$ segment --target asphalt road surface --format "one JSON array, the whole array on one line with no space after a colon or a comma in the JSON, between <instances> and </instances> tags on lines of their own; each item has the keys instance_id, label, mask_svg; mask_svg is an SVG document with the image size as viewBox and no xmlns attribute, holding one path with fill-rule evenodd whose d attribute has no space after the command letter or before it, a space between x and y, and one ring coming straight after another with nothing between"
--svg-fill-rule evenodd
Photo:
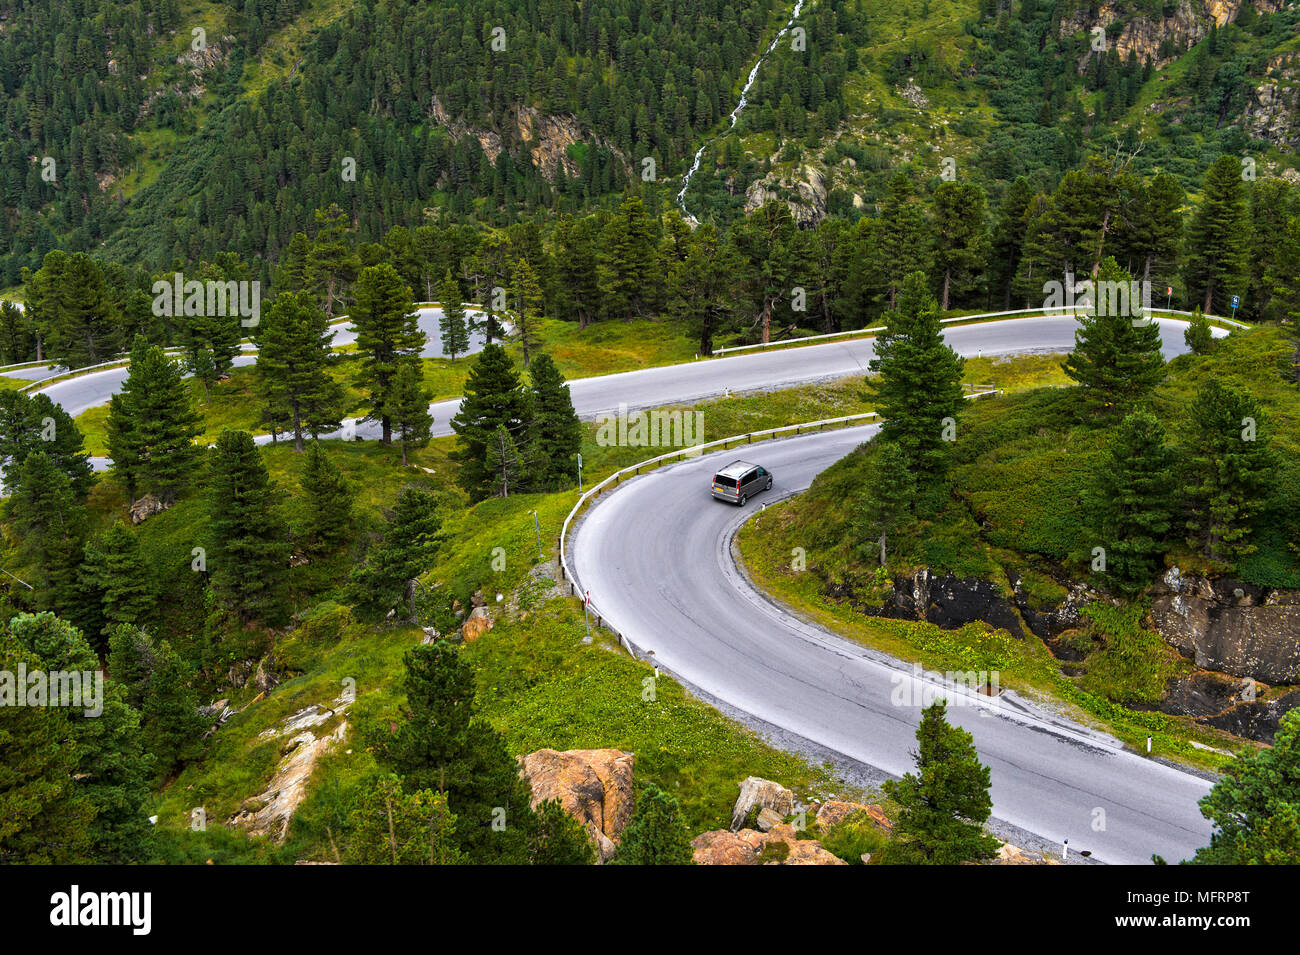
<instances>
[{"instance_id":1,"label":"asphalt road surface","mask_svg":"<svg viewBox=\"0 0 1300 955\"><path fill-rule=\"evenodd\" d=\"M74 418L87 410L108 404L111 396L119 391L127 375L127 368L121 367L107 369L52 383L39 389L64 408ZM442 349L439 325L441 310L432 306L418 309L420 327L426 333L426 345L421 354L426 357L442 357ZM333 345L337 347L355 343L356 335L345 321L334 325ZM33 379L52 374L48 369L19 369L7 373L12 377ZM245 345L244 351L233 360L236 367L255 364L256 354L253 348ZM484 339L480 332L472 332L470 354L482 350Z\"/></svg>"},{"instance_id":2,"label":"asphalt road surface","mask_svg":"<svg viewBox=\"0 0 1300 955\"><path fill-rule=\"evenodd\" d=\"M648 473L599 498L571 539L575 575L603 616L655 663L711 697L800 737L896 777L914 768L915 733L922 706L940 692L950 697L949 719L973 733L980 758L991 769L994 816L1058 846L1067 839L1071 848L1108 863L1146 863L1155 852L1173 863L1209 842L1210 828L1195 804L1211 788L1207 780L1124 750L1118 741L1028 704L1008 690L992 698L915 676L912 668L794 617L757 591L737 568L730 549L733 534L763 503L806 488L816 475L874 434L873 426L804 436L720 452ZM777 485L742 508L712 499L709 480L716 469L741 456L770 469Z\"/></svg>"}]
</instances>

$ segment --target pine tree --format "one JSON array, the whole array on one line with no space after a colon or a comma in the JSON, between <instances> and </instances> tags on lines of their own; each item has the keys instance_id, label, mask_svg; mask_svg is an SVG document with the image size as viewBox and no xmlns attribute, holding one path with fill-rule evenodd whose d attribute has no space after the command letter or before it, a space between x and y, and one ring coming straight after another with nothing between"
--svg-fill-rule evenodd
<instances>
[{"instance_id":1,"label":"pine tree","mask_svg":"<svg viewBox=\"0 0 1300 955\"><path fill-rule=\"evenodd\" d=\"M1187 289L1190 296L1199 300L1205 312L1214 314L1216 308L1227 309L1232 294L1244 294L1249 269L1247 259L1251 238L1249 218L1240 161L1235 157L1227 155L1218 158L1207 171L1202 186L1201 202L1188 231Z\"/></svg>"},{"instance_id":2,"label":"pine tree","mask_svg":"<svg viewBox=\"0 0 1300 955\"><path fill-rule=\"evenodd\" d=\"M628 318L645 313L656 301L657 272L654 266L656 247L654 227L641 196L630 194L624 196L617 213L609 218L601 233L597 249L599 291L606 316L613 318Z\"/></svg>"},{"instance_id":3,"label":"pine tree","mask_svg":"<svg viewBox=\"0 0 1300 955\"><path fill-rule=\"evenodd\" d=\"M70 712L61 706L0 706L0 864L72 864L90 862L93 849L91 827L96 811L84 789L73 778L84 755L84 745L73 738ZM43 663L8 631L0 628L0 671L16 673L22 665L31 673L42 668Z\"/></svg>"},{"instance_id":4,"label":"pine tree","mask_svg":"<svg viewBox=\"0 0 1300 955\"><path fill-rule=\"evenodd\" d=\"M110 683L98 699L98 707L69 706L70 739L81 758L73 777L96 813L91 827L92 851L98 863L118 863L145 861L150 853L153 834L145 809L150 799L152 759L144 750L139 714L125 703L125 689ZM18 615L10 623L10 631L22 646L35 655L46 672L91 674L98 670L99 660L81 631L50 613Z\"/></svg>"},{"instance_id":5,"label":"pine tree","mask_svg":"<svg viewBox=\"0 0 1300 955\"><path fill-rule=\"evenodd\" d=\"M1099 271L1092 312L1079 318L1080 327L1075 334L1076 346L1062 365L1066 375L1083 386L1085 399L1096 419L1104 422L1117 420L1134 409L1155 387L1164 376L1158 324L1141 315L1140 306L1126 293L1115 299L1106 289L1131 289L1131 277L1111 258L1107 258ZM1127 307L1122 304L1125 298L1129 299Z\"/></svg>"},{"instance_id":6,"label":"pine tree","mask_svg":"<svg viewBox=\"0 0 1300 955\"><path fill-rule=\"evenodd\" d=\"M1199 804L1203 816L1214 823L1210 845L1197 851L1192 863L1214 865L1291 865L1300 857L1300 744L1300 710L1293 709L1282 716L1272 746L1246 751L1223 769L1218 782Z\"/></svg>"},{"instance_id":7,"label":"pine tree","mask_svg":"<svg viewBox=\"0 0 1300 955\"><path fill-rule=\"evenodd\" d=\"M941 698L924 709L918 732L917 773L906 773L901 780L886 780L884 792L902 808L894 829L899 838L888 850L891 857L903 864L951 865L993 857L999 842L982 830L992 811L990 769L979 762L971 733L946 722L946 702Z\"/></svg>"},{"instance_id":8,"label":"pine tree","mask_svg":"<svg viewBox=\"0 0 1300 955\"><path fill-rule=\"evenodd\" d=\"M410 290L391 265L384 264L364 269L356 283L351 319L357 333L357 346L362 354L361 369L357 379L358 385L367 391L373 410L368 420L379 420L382 428L382 444L391 445L392 423L387 412L395 379L404 361L417 361L427 339L419 326Z\"/></svg>"},{"instance_id":9,"label":"pine tree","mask_svg":"<svg viewBox=\"0 0 1300 955\"><path fill-rule=\"evenodd\" d=\"M386 774L364 789L364 795L351 817L352 831L347 854L347 863L365 865L387 864L398 865L453 865L464 861L456 842L456 817L448 808L446 794L426 789L404 793L401 779L394 774Z\"/></svg>"},{"instance_id":10,"label":"pine tree","mask_svg":"<svg viewBox=\"0 0 1300 955\"><path fill-rule=\"evenodd\" d=\"M427 789L446 794L447 805L457 818L457 846L470 863L526 862L535 824L527 784L520 778L515 761L508 755L500 735L477 715L474 672L451 644L442 641L414 648L404 656L406 704L395 733L376 727L365 735L380 766L398 774L409 789Z\"/></svg>"},{"instance_id":11,"label":"pine tree","mask_svg":"<svg viewBox=\"0 0 1300 955\"><path fill-rule=\"evenodd\" d=\"M1035 194L1027 179L1022 176L1016 178L1009 187L1001 206L991 240L989 291L991 303L1002 309L1010 309L1012 300L1012 283L1018 270L1030 215L1030 209Z\"/></svg>"},{"instance_id":12,"label":"pine tree","mask_svg":"<svg viewBox=\"0 0 1300 955\"><path fill-rule=\"evenodd\" d=\"M944 432L950 433L964 402L961 381L963 362L943 340L937 305L921 272L913 272L903 281L888 330L876 339L870 370L880 375L870 383L877 402L875 406L884 419L880 434L886 441L895 442L905 456L917 480L918 493L935 491L947 470L948 446Z\"/></svg>"},{"instance_id":13,"label":"pine tree","mask_svg":"<svg viewBox=\"0 0 1300 955\"><path fill-rule=\"evenodd\" d=\"M121 347L121 330L118 313L108 290L103 270L95 260L83 252L68 253L56 249L45 254L40 270L33 274L25 272L26 306L31 323L38 330L43 348L43 357L73 369L109 360Z\"/></svg>"},{"instance_id":14,"label":"pine tree","mask_svg":"<svg viewBox=\"0 0 1300 955\"><path fill-rule=\"evenodd\" d=\"M1193 313L1184 332L1184 342L1194 355L1203 355L1209 352L1214 343L1214 338L1208 321L1205 316L1198 305Z\"/></svg>"},{"instance_id":15,"label":"pine tree","mask_svg":"<svg viewBox=\"0 0 1300 955\"><path fill-rule=\"evenodd\" d=\"M558 799L548 799L535 806L536 828L529 850L529 860L531 865L589 865L595 863L595 853L584 828L578 821L567 813Z\"/></svg>"},{"instance_id":16,"label":"pine tree","mask_svg":"<svg viewBox=\"0 0 1300 955\"><path fill-rule=\"evenodd\" d=\"M675 290L682 313L691 324L698 341L701 355L712 355L715 336L729 330L740 307L740 278L743 263L731 244L720 239L714 225L704 224L690 236L686 258L681 267Z\"/></svg>"},{"instance_id":17,"label":"pine tree","mask_svg":"<svg viewBox=\"0 0 1300 955\"><path fill-rule=\"evenodd\" d=\"M201 431L200 418L194 411L179 368L159 347L150 345L138 335L132 350L128 375L119 394L112 397L106 428L109 453L132 498L139 492L154 494L169 503L187 485L198 463L201 451L193 441Z\"/></svg>"},{"instance_id":18,"label":"pine tree","mask_svg":"<svg viewBox=\"0 0 1300 955\"><path fill-rule=\"evenodd\" d=\"M761 342L771 341L771 323L774 310L793 285L793 279L802 261L798 231L787 204L770 199L746 219L738 223L733 233L733 242L743 262L743 271L751 300L760 306L757 321L761 329Z\"/></svg>"},{"instance_id":19,"label":"pine tree","mask_svg":"<svg viewBox=\"0 0 1300 955\"><path fill-rule=\"evenodd\" d=\"M317 210L314 217L319 229L306 256L303 273L306 286L317 290L321 297L326 316L332 318L335 313L335 306L346 299L346 289L356 276L359 262L349 238L350 224L347 214L336 204L332 204L326 209Z\"/></svg>"},{"instance_id":20,"label":"pine tree","mask_svg":"<svg viewBox=\"0 0 1300 955\"><path fill-rule=\"evenodd\" d=\"M542 293L536 273L526 260L515 260L512 265L514 290L518 301L518 307L515 317L515 332L522 350L524 369L529 367L532 354L538 347L538 338L543 300Z\"/></svg>"},{"instance_id":21,"label":"pine tree","mask_svg":"<svg viewBox=\"0 0 1300 955\"><path fill-rule=\"evenodd\" d=\"M173 650L166 640L156 647L154 664L148 678L142 706L143 735L146 748L156 759L156 769L161 777L168 778L185 763L199 757L203 751L202 735L208 727L198 712L198 698L191 686L193 674L191 669Z\"/></svg>"},{"instance_id":22,"label":"pine tree","mask_svg":"<svg viewBox=\"0 0 1300 955\"><path fill-rule=\"evenodd\" d=\"M1210 378L1202 384L1190 408L1182 430L1185 466L1183 490L1189 509L1186 525L1212 561L1250 554L1255 548L1249 541L1254 518L1259 511L1275 467L1275 459L1268 443L1268 433L1260 406L1254 398Z\"/></svg>"},{"instance_id":23,"label":"pine tree","mask_svg":"<svg viewBox=\"0 0 1300 955\"><path fill-rule=\"evenodd\" d=\"M892 310L898 308L898 297L907 276L915 272L926 273L929 269L930 227L926 220L925 210L909 177L901 171L891 179L886 197L881 209L882 230L878 247L888 306Z\"/></svg>"},{"instance_id":24,"label":"pine tree","mask_svg":"<svg viewBox=\"0 0 1300 955\"><path fill-rule=\"evenodd\" d=\"M408 449L426 447L430 441L433 419L429 412L429 395L423 384L422 367L417 360L409 359L402 362L394 379L385 411L399 437L403 467L408 464Z\"/></svg>"},{"instance_id":25,"label":"pine tree","mask_svg":"<svg viewBox=\"0 0 1300 955\"><path fill-rule=\"evenodd\" d=\"M963 302L969 301L978 290L989 251L990 243L986 221L986 199L982 190L975 184L944 181L936 188L933 199L934 218L933 255L935 272L940 278L939 308L945 312L953 299Z\"/></svg>"},{"instance_id":26,"label":"pine tree","mask_svg":"<svg viewBox=\"0 0 1300 955\"><path fill-rule=\"evenodd\" d=\"M638 796L632 816L623 832L614 863L625 865L693 865L693 852L690 833L677 801L653 784L648 784Z\"/></svg>"},{"instance_id":27,"label":"pine tree","mask_svg":"<svg viewBox=\"0 0 1300 955\"><path fill-rule=\"evenodd\" d=\"M269 305L258 329L257 381L267 407L288 421L294 435L295 451L304 451L304 431L313 436L339 428L345 399L342 387L329 372L333 357L331 348L332 336L327 319L309 293L282 294Z\"/></svg>"},{"instance_id":28,"label":"pine tree","mask_svg":"<svg viewBox=\"0 0 1300 955\"><path fill-rule=\"evenodd\" d=\"M365 564L354 568L352 579L362 601L380 609L389 610L404 595L414 616L414 589L410 582L432 567L442 540L442 501L435 492L415 485L406 485L399 491L382 541L371 549Z\"/></svg>"},{"instance_id":29,"label":"pine tree","mask_svg":"<svg viewBox=\"0 0 1300 955\"><path fill-rule=\"evenodd\" d=\"M555 228L557 276L561 299L561 313L576 316L580 329L585 329L596 317L600 309L596 245L597 226L594 217L581 218L562 217Z\"/></svg>"},{"instance_id":30,"label":"pine tree","mask_svg":"<svg viewBox=\"0 0 1300 955\"><path fill-rule=\"evenodd\" d=\"M569 485L576 475L577 456L581 448L582 427L572 403L569 387L550 356L540 353L530 368L533 416L530 432L530 445L538 470L534 483L541 487L555 489Z\"/></svg>"},{"instance_id":31,"label":"pine tree","mask_svg":"<svg viewBox=\"0 0 1300 955\"><path fill-rule=\"evenodd\" d=\"M287 532L276 509L274 493L262 455L248 432L227 430L217 439L212 454L209 484L211 546L208 559L213 588L222 604L243 621L261 620L274 624L282 618L288 571Z\"/></svg>"},{"instance_id":32,"label":"pine tree","mask_svg":"<svg viewBox=\"0 0 1300 955\"><path fill-rule=\"evenodd\" d=\"M317 440L309 445L300 485L302 490L307 526L307 537L311 548L317 552L327 552L340 546L350 536L353 524L353 510L356 492L336 464L331 461Z\"/></svg>"},{"instance_id":33,"label":"pine tree","mask_svg":"<svg viewBox=\"0 0 1300 955\"><path fill-rule=\"evenodd\" d=\"M18 490L14 495L9 512L14 528L19 532L20 552L41 572L36 596L40 606L60 611L74 603L78 589L77 573L84 550L85 528L85 512L78 506L70 481L43 452L29 454L19 473Z\"/></svg>"},{"instance_id":34,"label":"pine tree","mask_svg":"<svg viewBox=\"0 0 1300 955\"><path fill-rule=\"evenodd\" d=\"M137 710L142 709L150 676L156 663L157 655L153 642L144 630L128 624L120 624L112 630L109 637L108 672L111 680L123 688L127 704Z\"/></svg>"},{"instance_id":35,"label":"pine tree","mask_svg":"<svg viewBox=\"0 0 1300 955\"><path fill-rule=\"evenodd\" d=\"M1147 281L1164 280L1163 284L1174 285L1174 279L1177 274L1183 241L1183 220L1181 209L1185 201L1185 195L1177 177L1167 172L1161 172L1155 176L1147 186L1143 197L1142 216L1143 227L1140 237L1143 266L1143 279Z\"/></svg>"},{"instance_id":36,"label":"pine tree","mask_svg":"<svg viewBox=\"0 0 1300 955\"><path fill-rule=\"evenodd\" d=\"M906 455L897 444L881 440L872 461L869 491L866 497L863 517L874 533L878 534L879 565L885 568L887 561L887 535L896 531L903 525L915 504L916 482Z\"/></svg>"},{"instance_id":37,"label":"pine tree","mask_svg":"<svg viewBox=\"0 0 1300 955\"><path fill-rule=\"evenodd\" d=\"M150 584L152 576L142 555L135 534L118 521L100 539L100 550L103 556L98 582L102 592L102 610L105 635L121 624L144 626L152 620L157 598Z\"/></svg>"},{"instance_id":38,"label":"pine tree","mask_svg":"<svg viewBox=\"0 0 1300 955\"><path fill-rule=\"evenodd\" d=\"M469 329L459 287L448 268L440 288L441 312L439 321L442 351L454 361L457 355L467 353L470 347Z\"/></svg>"},{"instance_id":39,"label":"pine tree","mask_svg":"<svg viewBox=\"0 0 1300 955\"><path fill-rule=\"evenodd\" d=\"M1173 451L1165 442L1165 432L1158 419L1147 413L1140 412L1127 415L1118 426L1096 463L1088 503L1106 555L1106 576L1127 594L1139 592L1152 581L1166 548L1165 539L1172 525L1175 456Z\"/></svg>"},{"instance_id":40,"label":"pine tree","mask_svg":"<svg viewBox=\"0 0 1300 955\"><path fill-rule=\"evenodd\" d=\"M491 494L492 476L487 464L488 446L498 427L503 427L513 436L526 434L532 414L529 397L523 389L506 351L500 345L488 344L471 366L460 407L450 423L458 438L458 448L451 456L462 465L458 480L476 502Z\"/></svg>"},{"instance_id":41,"label":"pine tree","mask_svg":"<svg viewBox=\"0 0 1300 955\"><path fill-rule=\"evenodd\" d=\"M29 396L14 390L0 390L0 468L11 492L16 492L19 473L28 455L36 451L46 454L60 471L69 478L75 497L83 501L96 479L85 451L82 433L67 412L42 392Z\"/></svg>"},{"instance_id":42,"label":"pine tree","mask_svg":"<svg viewBox=\"0 0 1300 955\"><path fill-rule=\"evenodd\" d=\"M524 465L522 457L513 439L504 426L499 426L490 439L487 447L485 465L490 477L489 489L491 496L508 497L512 489L518 493L523 480Z\"/></svg>"}]
</instances>

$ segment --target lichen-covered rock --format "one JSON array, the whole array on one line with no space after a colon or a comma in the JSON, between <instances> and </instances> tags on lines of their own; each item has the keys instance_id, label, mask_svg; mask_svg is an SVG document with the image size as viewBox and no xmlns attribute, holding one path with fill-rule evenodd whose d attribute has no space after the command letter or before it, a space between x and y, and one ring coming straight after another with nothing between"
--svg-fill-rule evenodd
<instances>
[{"instance_id":1,"label":"lichen-covered rock","mask_svg":"<svg viewBox=\"0 0 1300 955\"><path fill-rule=\"evenodd\" d=\"M860 812L866 814L878 828L887 832L892 829L892 823L880 806L846 801L830 800L820 806L816 818L817 825L823 833L828 829L838 824L850 816Z\"/></svg>"},{"instance_id":2,"label":"lichen-covered rock","mask_svg":"<svg viewBox=\"0 0 1300 955\"><path fill-rule=\"evenodd\" d=\"M824 848L818 841L811 839L799 839L795 830L790 825L780 825L765 833L750 829L736 831L716 830L703 833L692 840L695 863L699 865L749 865L762 864L785 865L843 865L847 864Z\"/></svg>"},{"instance_id":3,"label":"lichen-covered rock","mask_svg":"<svg viewBox=\"0 0 1300 955\"><path fill-rule=\"evenodd\" d=\"M601 862L608 861L613 855L622 832L631 816L634 804L634 755L614 749L559 751L542 749L520 758L521 776L528 782L532 794L531 803L534 808L546 800L557 799L566 812L585 827Z\"/></svg>"},{"instance_id":4,"label":"lichen-covered rock","mask_svg":"<svg viewBox=\"0 0 1300 955\"><path fill-rule=\"evenodd\" d=\"M739 830L744 824L751 809L757 806L761 809L771 810L783 819L793 811L794 803L793 793L778 783L758 777L751 776L745 779L740 788L740 793L733 809L731 824L732 831Z\"/></svg>"}]
</instances>

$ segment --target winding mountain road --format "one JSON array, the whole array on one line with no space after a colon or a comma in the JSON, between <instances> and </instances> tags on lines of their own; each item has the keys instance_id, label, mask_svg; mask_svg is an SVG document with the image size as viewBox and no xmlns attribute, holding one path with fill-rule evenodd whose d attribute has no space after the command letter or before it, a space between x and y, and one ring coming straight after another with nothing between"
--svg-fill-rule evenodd
<instances>
[{"instance_id":1,"label":"winding mountain road","mask_svg":"<svg viewBox=\"0 0 1300 955\"><path fill-rule=\"evenodd\" d=\"M777 606L749 583L731 554L734 533L766 502L806 489L816 475L875 434L876 425L780 440L716 453L636 477L598 499L570 539L575 574L602 614L641 653L703 694L833 752L896 777L912 769L920 707L943 685L917 677L911 667L815 626ZM1209 842L1210 829L1195 803L1211 789L1207 780L1124 750L1119 741L1032 706L1009 690L994 699L949 686L949 719L972 733L982 762L990 767L995 817L1060 848L1063 841L1105 863L1146 863L1155 852L1174 862ZM775 489L741 509L711 498L710 477L717 468L738 456L764 464L776 477Z\"/></svg>"},{"instance_id":2,"label":"winding mountain road","mask_svg":"<svg viewBox=\"0 0 1300 955\"><path fill-rule=\"evenodd\" d=\"M1059 847L1064 842L1102 862L1138 865L1156 854L1177 862L1209 842L1210 828L1196 804L1211 788L1205 778L1125 750L1121 742L1030 704L1009 690L992 699L917 673L911 667L802 620L761 594L737 567L731 546L736 530L766 502L807 489L815 476L875 434L875 425L792 438L712 454L638 476L598 499L575 529L570 543L577 580L606 619L638 650L702 694L817 746L895 777L911 769L921 708L940 690L953 701L949 718L972 733L982 761L991 768L994 818ZM1022 319L948 329L945 338L963 355L1067 350L1073 345L1073 319ZM716 381L739 391L753 386L754 358L797 361L797 368L782 368L781 384L851 372L848 363L865 369L871 342L863 341L812 349L710 362ZM708 485L715 469L739 456L760 462L776 475L776 488L743 510L712 499ZM1160 321L1165 357L1183 352L1182 322ZM635 386L608 391L631 403L644 379L631 378Z\"/></svg>"}]
</instances>

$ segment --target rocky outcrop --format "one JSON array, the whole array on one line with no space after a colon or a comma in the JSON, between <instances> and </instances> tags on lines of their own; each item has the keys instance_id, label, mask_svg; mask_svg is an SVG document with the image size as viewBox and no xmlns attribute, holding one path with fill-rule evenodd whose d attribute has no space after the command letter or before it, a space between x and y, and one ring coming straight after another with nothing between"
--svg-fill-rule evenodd
<instances>
[{"instance_id":1,"label":"rocky outcrop","mask_svg":"<svg viewBox=\"0 0 1300 955\"><path fill-rule=\"evenodd\" d=\"M1126 21L1116 36L1107 30L1108 42L1124 61L1132 51L1141 63L1153 62L1158 67L1165 65L1205 37L1213 26L1221 26L1237 18L1244 0L1179 0L1166 16L1132 16L1133 4L1107 1L1094 8L1086 5L1061 19L1059 33L1062 37L1082 32L1090 34L1095 26L1107 27L1121 20ZM1257 13L1277 12L1287 0L1251 0ZM1078 65L1081 72L1085 68L1092 54L1091 48ZM1162 46L1166 40L1170 42L1162 56Z\"/></svg>"},{"instance_id":2,"label":"rocky outcrop","mask_svg":"<svg viewBox=\"0 0 1300 955\"><path fill-rule=\"evenodd\" d=\"M492 629L494 622L486 608L482 606L476 606L467 617L460 628L460 640L466 643L472 642Z\"/></svg>"},{"instance_id":3,"label":"rocky outcrop","mask_svg":"<svg viewBox=\"0 0 1300 955\"><path fill-rule=\"evenodd\" d=\"M935 575L927 568L922 568L911 574L894 578L892 592L883 604L875 606L864 605L856 599L850 586L842 585L830 589L831 596L848 598L855 608L864 614L895 619L926 621L946 629L955 629L975 621L985 621L1018 637L1025 637L1025 630L1016 609L993 582L976 578L959 577L953 574Z\"/></svg>"},{"instance_id":4,"label":"rocky outcrop","mask_svg":"<svg viewBox=\"0 0 1300 955\"><path fill-rule=\"evenodd\" d=\"M751 829L743 829L737 832L726 830L716 830L703 833L691 841L696 865L847 865L844 861L833 855L815 839L800 839L792 826L780 825L765 833Z\"/></svg>"},{"instance_id":5,"label":"rocky outcrop","mask_svg":"<svg viewBox=\"0 0 1300 955\"><path fill-rule=\"evenodd\" d=\"M929 101L920 87L916 84L912 78L909 78L908 82L899 88L899 95L907 102L914 107L919 109L923 109L929 107Z\"/></svg>"},{"instance_id":6,"label":"rocky outcrop","mask_svg":"<svg viewBox=\"0 0 1300 955\"><path fill-rule=\"evenodd\" d=\"M513 157L530 161L548 181L554 182L561 171L570 179L581 174L581 167L571 153L571 146L586 144L608 151L620 161L629 176L633 173L632 165L623 154L602 137L590 131L584 131L576 116L546 114L531 106L513 107L504 130L509 141L497 130L474 127L454 119L435 94L429 106L429 118L458 138L468 136L475 139L489 160L495 162L502 150L508 150Z\"/></svg>"},{"instance_id":7,"label":"rocky outcrop","mask_svg":"<svg viewBox=\"0 0 1300 955\"><path fill-rule=\"evenodd\" d=\"M1271 744L1275 737L1281 717L1300 703L1300 688L1269 697L1269 689L1248 679L1234 679L1204 670L1175 677L1169 681L1159 707L1165 713L1190 716L1200 723L1241 737Z\"/></svg>"},{"instance_id":8,"label":"rocky outcrop","mask_svg":"<svg viewBox=\"0 0 1300 955\"><path fill-rule=\"evenodd\" d=\"M144 496L132 502L130 509L130 517L132 525L137 525L151 517L168 509L171 506L152 493Z\"/></svg>"},{"instance_id":9,"label":"rocky outcrop","mask_svg":"<svg viewBox=\"0 0 1300 955\"><path fill-rule=\"evenodd\" d=\"M263 792L244 801L239 811L230 818L229 824L245 828L250 834L268 836L278 842L283 842L294 813L305 797L308 784L317 761L323 753L346 737L348 726L346 720L340 720L332 731L319 735L313 730L342 715L352 700L342 696L333 707L315 704L292 714L276 726L259 734L259 739L269 740L279 738L287 740L281 748L281 758L271 779Z\"/></svg>"},{"instance_id":10,"label":"rocky outcrop","mask_svg":"<svg viewBox=\"0 0 1300 955\"><path fill-rule=\"evenodd\" d=\"M877 828L887 832L892 831L892 823L880 806L844 801L832 800L820 805L816 817L817 826L823 832L842 822L849 817L858 813L865 813Z\"/></svg>"},{"instance_id":11,"label":"rocky outcrop","mask_svg":"<svg viewBox=\"0 0 1300 955\"><path fill-rule=\"evenodd\" d=\"M557 799L566 812L584 826L601 862L606 862L613 856L619 839L632 813L634 805L634 755L614 749L559 751L543 749L520 758L521 776L528 782L532 794L531 803L534 808L546 800Z\"/></svg>"},{"instance_id":12,"label":"rocky outcrop","mask_svg":"<svg viewBox=\"0 0 1300 955\"><path fill-rule=\"evenodd\" d=\"M731 831L737 831L743 826L750 811L756 807L775 814L781 821L794 810L794 797L791 791L775 782L758 777L749 776L741 783L739 796L734 806L731 821Z\"/></svg>"},{"instance_id":13,"label":"rocky outcrop","mask_svg":"<svg viewBox=\"0 0 1300 955\"><path fill-rule=\"evenodd\" d=\"M1273 684L1300 684L1300 593L1262 588L1235 579L1184 578L1176 567L1169 570L1154 589L1151 620L1167 642L1201 668Z\"/></svg>"},{"instance_id":14,"label":"rocky outcrop","mask_svg":"<svg viewBox=\"0 0 1300 955\"><path fill-rule=\"evenodd\" d=\"M745 212L750 214L772 200L786 202L793 218L803 228L813 228L826 216L826 206L829 187L825 174L815 166L805 163L784 175L774 171L750 184L746 192Z\"/></svg>"},{"instance_id":15,"label":"rocky outcrop","mask_svg":"<svg viewBox=\"0 0 1300 955\"><path fill-rule=\"evenodd\" d=\"M1004 843L1000 847L996 856L986 864L993 865L1060 865L1059 861L1046 858L1038 852L1030 852L1009 843Z\"/></svg>"},{"instance_id":16,"label":"rocky outcrop","mask_svg":"<svg viewBox=\"0 0 1300 955\"><path fill-rule=\"evenodd\" d=\"M1270 61L1265 79L1251 91L1249 100L1238 121L1242 128L1254 138L1265 140L1290 150L1300 149L1300 56L1293 54L1283 54Z\"/></svg>"},{"instance_id":17,"label":"rocky outcrop","mask_svg":"<svg viewBox=\"0 0 1300 955\"><path fill-rule=\"evenodd\" d=\"M1064 599L1054 602L1036 602L1027 590L1023 576L1019 574L1010 574L1009 579L1013 589L1012 600L1021 617L1032 633L1042 639L1049 641L1066 631L1079 627L1081 621L1080 614L1082 607L1095 600L1103 599L1101 594L1084 584L1071 582L1066 588L1067 593Z\"/></svg>"}]
</instances>

